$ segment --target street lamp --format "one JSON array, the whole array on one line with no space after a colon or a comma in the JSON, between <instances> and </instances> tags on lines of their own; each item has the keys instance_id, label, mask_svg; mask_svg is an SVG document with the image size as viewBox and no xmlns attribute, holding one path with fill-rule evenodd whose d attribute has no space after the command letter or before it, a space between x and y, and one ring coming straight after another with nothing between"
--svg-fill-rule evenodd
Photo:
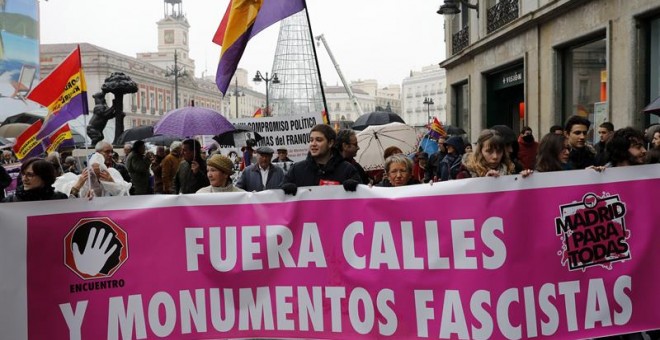
<instances>
[{"instance_id":1,"label":"street lamp","mask_svg":"<svg viewBox=\"0 0 660 340\"><path fill-rule=\"evenodd\" d=\"M423 104L427 105L427 124L431 124L430 107L432 105L434 105L434 102L432 98L425 98L423 102Z\"/></svg>"},{"instance_id":2,"label":"street lamp","mask_svg":"<svg viewBox=\"0 0 660 340\"><path fill-rule=\"evenodd\" d=\"M239 118L239 102L238 104L239 97L242 97L246 95L242 92L238 90L238 80L236 76L235 78L235 85L234 90L228 93L229 98L230 97L234 96L236 109L236 117L234 118Z\"/></svg>"},{"instance_id":3,"label":"street lamp","mask_svg":"<svg viewBox=\"0 0 660 340\"><path fill-rule=\"evenodd\" d=\"M259 72L261 71L257 71L255 76L253 79L254 82L258 83L263 80L264 82L265 80L266 88L266 109L264 113L264 117L271 116L271 114L269 106L269 83L271 82L274 84L279 84L280 82L278 78L277 73L273 73L269 78L269 76L268 72L265 73L265 77Z\"/></svg>"},{"instance_id":4,"label":"street lamp","mask_svg":"<svg viewBox=\"0 0 660 340\"><path fill-rule=\"evenodd\" d=\"M466 0L444 0L444 4L440 7L437 13L441 15L451 15L460 13L461 11L458 4L461 3L470 9L475 9L477 12L477 16L479 15L478 0L476 4L471 4Z\"/></svg>"},{"instance_id":5,"label":"street lamp","mask_svg":"<svg viewBox=\"0 0 660 340\"><path fill-rule=\"evenodd\" d=\"M177 55L179 55L175 49L174 60L174 65L171 67L167 67L165 77L174 76L175 104L175 108L176 110L179 106L178 83L178 77L182 77L187 75L185 69L178 65Z\"/></svg>"}]
</instances>

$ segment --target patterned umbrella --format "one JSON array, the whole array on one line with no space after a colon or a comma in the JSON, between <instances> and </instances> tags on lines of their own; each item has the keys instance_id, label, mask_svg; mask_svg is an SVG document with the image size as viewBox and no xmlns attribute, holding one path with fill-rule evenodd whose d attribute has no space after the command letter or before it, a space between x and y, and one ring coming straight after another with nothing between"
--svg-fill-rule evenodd
<instances>
[{"instance_id":1,"label":"patterned umbrella","mask_svg":"<svg viewBox=\"0 0 660 340\"><path fill-rule=\"evenodd\" d=\"M366 170L375 170L384 168L384 150L391 146L397 146L405 155L416 151L418 138L414 128L401 123L396 122L384 125L368 126L365 130L358 133L357 137L359 148L355 160Z\"/></svg>"},{"instance_id":2,"label":"patterned umbrella","mask_svg":"<svg viewBox=\"0 0 660 340\"><path fill-rule=\"evenodd\" d=\"M158 121L154 127L154 134L157 134L180 137L190 137L198 135L215 135L234 130L234 126L223 116L218 112L206 108L198 107L185 107L170 111Z\"/></svg>"}]
</instances>

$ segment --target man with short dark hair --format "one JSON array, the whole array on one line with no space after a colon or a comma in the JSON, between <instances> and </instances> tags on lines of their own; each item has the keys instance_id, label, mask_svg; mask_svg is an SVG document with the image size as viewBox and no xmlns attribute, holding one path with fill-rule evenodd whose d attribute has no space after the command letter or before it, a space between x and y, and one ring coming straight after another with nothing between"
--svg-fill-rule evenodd
<instances>
[{"instance_id":1,"label":"man with short dark hair","mask_svg":"<svg viewBox=\"0 0 660 340\"><path fill-rule=\"evenodd\" d=\"M183 162L181 161L174 179L175 194L184 194L195 193L200 189L209 185L209 180L207 176L207 170L206 163L201 155L201 144L196 140L192 139L188 139L183 142L182 153Z\"/></svg>"},{"instance_id":2,"label":"man with short dark hair","mask_svg":"<svg viewBox=\"0 0 660 340\"><path fill-rule=\"evenodd\" d=\"M572 169L584 169L595 165L595 152L592 147L588 145L586 139L591 123L588 119L577 115L572 115L566 122L564 132L568 140L571 150L569 156L569 163Z\"/></svg>"},{"instance_id":3,"label":"man with short dark hair","mask_svg":"<svg viewBox=\"0 0 660 340\"><path fill-rule=\"evenodd\" d=\"M279 189L284 178L284 173L283 169L272 164L271 162L274 151L271 147L263 146L256 149L257 157L257 162L245 168L236 184L237 187L249 192L256 191L254 192L273 189Z\"/></svg>"},{"instance_id":4,"label":"man with short dark hair","mask_svg":"<svg viewBox=\"0 0 660 340\"><path fill-rule=\"evenodd\" d=\"M356 169L349 163L345 161L334 146L336 142L336 133L329 125L319 124L312 128L310 134L309 151L306 159L296 163L290 168L285 177L282 188L286 194L295 195L299 186L343 185L345 190L350 191L355 191L360 181L359 175Z\"/></svg>"},{"instance_id":5,"label":"man with short dark hair","mask_svg":"<svg viewBox=\"0 0 660 340\"><path fill-rule=\"evenodd\" d=\"M599 138L599 142L594 145L596 152L595 164L599 166L605 165L608 161L608 158L606 148L606 144L611 138L614 132L614 127L612 123L608 122L603 122L605 123L600 124L598 130Z\"/></svg>"},{"instance_id":6,"label":"man with short dark hair","mask_svg":"<svg viewBox=\"0 0 660 340\"><path fill-rule=\"evenodd\" d=\"M358 172L361 179L361 184L369 184L370 180L366 172L363 168L355 159L359 148L355 131L350 129L341 129L337 134L337 140L336 147L344 159L345 160L355 167Z\"/></svg>"}]
</instances>

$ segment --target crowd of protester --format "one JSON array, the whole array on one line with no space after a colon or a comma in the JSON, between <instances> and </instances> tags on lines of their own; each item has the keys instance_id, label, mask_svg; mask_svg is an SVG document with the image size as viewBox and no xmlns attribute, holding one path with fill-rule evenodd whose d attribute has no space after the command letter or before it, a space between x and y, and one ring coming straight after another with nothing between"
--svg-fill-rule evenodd
<instances>
[{"instance_id":1,"label":"crowd of protester","mask_svg":"<svg viewBox=\"0 0 660 340\"><path fill-rule=\"evenodd\" d=\"M355 191L360 184L383 187L390 187L447 181L475 177L495 177L516 174L526 177L535 172L543 172L588 169L602 171L607 168L660 162L660 125L651 125L645 132L629 127L615 129L612 123L606 122L592 128L598 135L598 142L591 144L586 140L592 125L589 120L580 116L570 116L563 126L554 126L537 142L530 127L523 127L518 135L509 126L497 125L482 131L473 145L463 136L443 136L437 139L438 151L431 154L421 151L411 155L404 155L396 145L383 151L383 170L365 171L355 159L359 149L355 130L345 129L337 132L327 125L317 125L311 130L308 154L304 160L295 163L288 157L287 148L255 147L254 142L242 147L242 154L232 151L223 156L217 149L206 153L197 140L191 139L172 143L169 147L159 146L150 152L142 140L123 146L124 155L120 157L111 144L103 141L95 145L95 152L83 162L70 155L50 154L45 157L23 160L15 190L8 197L0 190L0 201L8 202L59 199L70 197L120 196L127 195L216 193L244 191L283 190L286 194L295 195L298 187L324 185L341 185L348 191ZM11 180L4 167L0 167L0 189L7 188ZM17 162L10 150L3 150L2 165L6 166Z\"/></svg>"}]
</instances>

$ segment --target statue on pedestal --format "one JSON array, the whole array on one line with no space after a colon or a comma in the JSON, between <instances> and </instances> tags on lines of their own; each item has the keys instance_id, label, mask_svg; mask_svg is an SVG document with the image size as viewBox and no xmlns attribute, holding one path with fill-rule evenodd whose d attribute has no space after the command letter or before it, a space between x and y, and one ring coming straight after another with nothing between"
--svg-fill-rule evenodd
<instances>
[{"instance_id":1,"label":"statue on pedestal","mask_svg":"<svg viewBox=\"0 0 660 340\"><path fill-rule=\"evenodd\" d=\"M104 139L103 131L110 119L115 118L115 132L114 143L124 131L124 120L125 114L123 111L123 98L124 94L137 93L137 84L128 76L121 72L114 72L106 79L101 87L101 92L95 93L93 96L95 104L93 111L93 115L87 127L87 133L91 140L93 145ZM108 107L105 98L106 93L111 93L114 95L112 107Z\"/></svg>"}]
</instances>

